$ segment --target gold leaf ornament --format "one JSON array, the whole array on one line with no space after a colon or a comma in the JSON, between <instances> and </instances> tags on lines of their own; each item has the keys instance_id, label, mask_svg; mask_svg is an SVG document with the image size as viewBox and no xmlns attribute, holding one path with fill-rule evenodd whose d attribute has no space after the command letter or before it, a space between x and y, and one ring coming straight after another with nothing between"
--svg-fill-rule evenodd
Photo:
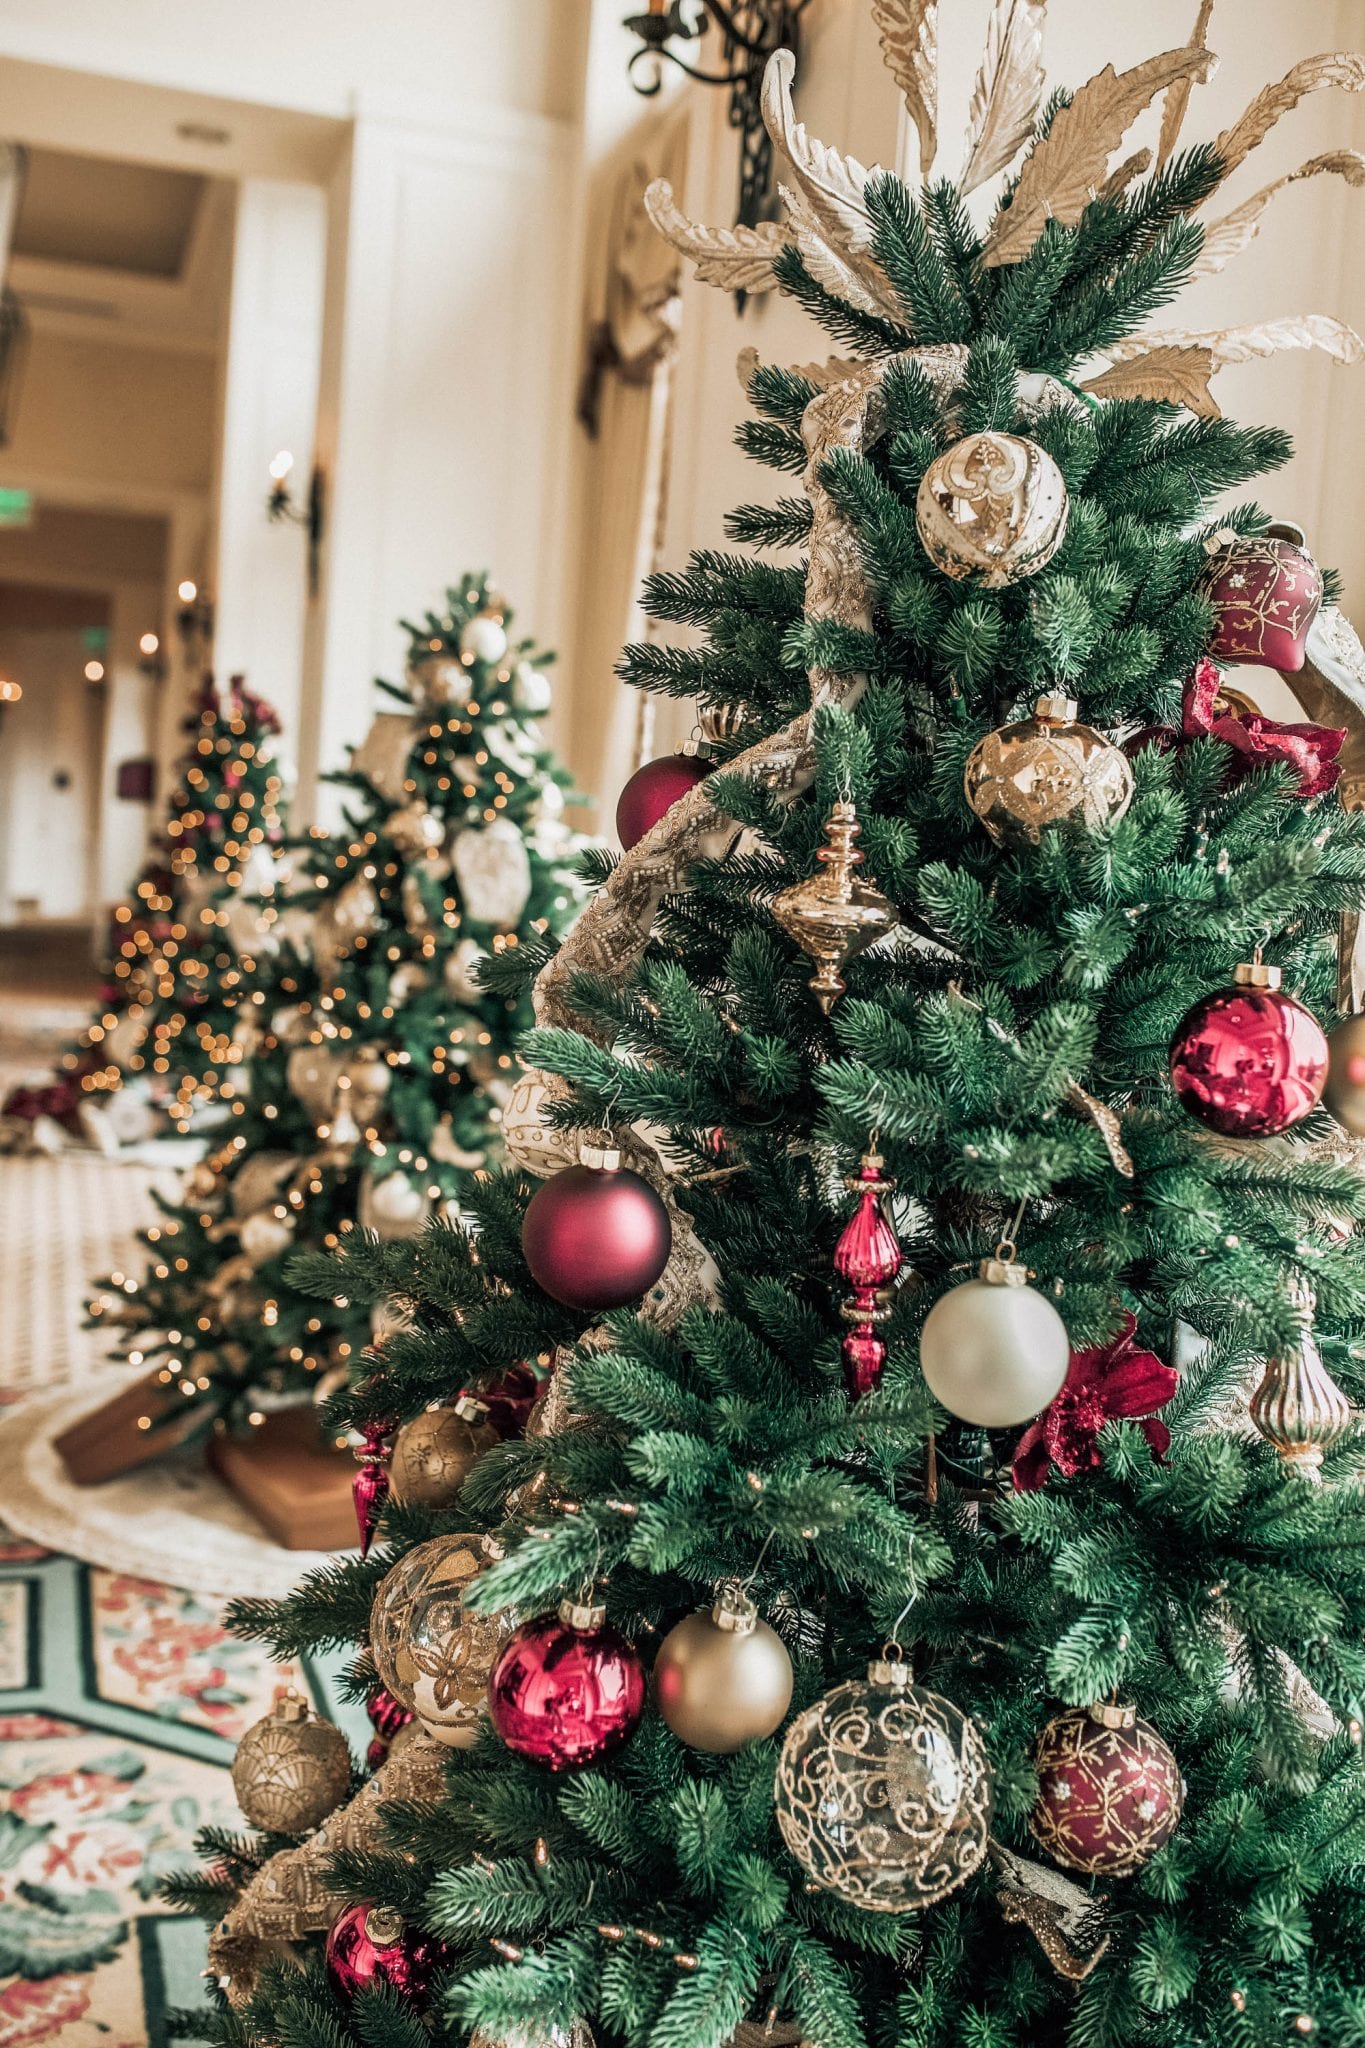
<instances>
[{"instance_id":1,"label":"gold leaf ornament","mask_svg":"<svg viewBox=\"0 0 1365 2048\"><path fill-rule=\"evenodd\" d=\"M1226 177L1262 142L1281 117L1311 93L1336 86L1353 93L1365 89L1365 55L1337 52L1306 58L1292 68L1281 80L1263 88L1234 126L1222 132L1212 146L1223 164Z\"/></svg>"},{"instance_id":2,"label":"gold leaf ornament","mask_svg":"<svg viewBox=\"0 0 1365 2048\"><path fill-rule=\"evenodd\" d=\"M988 267L1017 262L1029 253L1050 218L1074 226L1105 180L1109 158L1134 120L1163 88L1184 77L1207 79L1218 61L1210 52L1184 48L1161 53L1118 75L1109 65L1082 86L1069 105L1057 114L1045 139L1025 159L1010 205L998 213L986 245L985 262Z\"/></svg>"},{"instance_id":3,"label":"gold leaf ornament","mask_svg":"<svg viewBox=\"0 0 1365 2048\"><path fill-rule=\"evenodd\" d=\"M928 180L937 147L938 81L938 55L937 0L873 0L871 11L887 67L900 89L919 138L921 176Z\"/></svg>"},{"instance_id":4,"label":"gold leaf ornament","mask_svg":"<svg viewBox=\"0 0 1365 2048\"><path fill-rule=\"evenodd\" d=\"M872 228L864 197L869 180L880 173L880 166L867 167L811 136L803 123L796 120L791 91L796 62L792 50L783 48L773 52L765 69L761 100L763 120L772 142L787 156L800 191L827 235L832 235L849 254L871 248Z\"/></svg>"},{"instance_id":5,"label":"gold leaf ornament","mask_svg":"<svg viewBox=\"0 0 1365 2048\"><path fill-rule=\"evenodd\" d=\"M1169 161L1179 137L1192 92L1193 78L1187 77L1172 85L1166 93L1156 161L1158 172ZM1200 0L1200 7L1189 43L1190 48L1206 48L1213 9L1213 0Z\"/></svg>"},{"instance_id":6,"label":"gold leaf ornament","mask_svg":"<svg viewBox=\"0 0 1365 2048\"><path fill-rule=\"evenodd\" d=\"M970 101L964 168L959 182L963 194L971 192L1007 166L1030 139L1044 91L1043 43L1046 0L996 0L988 26L983 58Z\"/></svg>"},{"instance_id":7,"label":"gold leaf ornament","mask_svg":"<svg viewBox=\"0 0 1365 2048\"><path fill-rule=\"evenodd\" d=\"M728 291L762 292L773 288L772 262L790 237L778 223L764 222L753 228L713 229L690 219L677 204L669 180L662 178L652 180L644 195L645 208L654 227L666 241L694 264L698 279Z\"/></svg>"},{"instance_id":8,"label":"gold leaf ornament","mask_svg":"<svg viewBox=\"0 0 1365 2048\"><path fill-rule=\"evenodd\" d=\"M836 249L818 217L799 192L782 185L780 192L788 212L793 239L810 274L828 291L868 314L902 320L905 314L886 279L870 259L859 260Z\"/></svg>"},{"instance_id":9,"label":"gold leaf ornament","mask_svg":"<svg viewBox=\"0 0 1365 2048\"><path fill-rule=\"evenodd\" d=\"M1116 363L1083 384L1083 389L1101 398L1140 398L1180 404L1197 416L1211 419L1221 417L1220 410L1208 387L1215 366L1211 348L1197 345L1159 347L1139 356Z\"/></svg>"},{"instance_id":10,"label":"gold leaf ornament","mask_svg":"<svg viewBox=\"0 0 1365 2048\"><path fill-rule=\"evenodd\" d=\"M1216 369L1295 349L1319 349L1345 365L1358 361L1365 352L1365 343L1357 332L1346 323L1326 314L1304 314L1222 330L1191 330L1151 332L1116 344L1106 351L1112 362L1130 362L1171 347L1209 349Z\"/></svg>"},{"instance_id":11,"label":"gold leaf ornament","mask_svg":"<svg viewBox=\"0 0 1365 2048\"><path fill-rule=\"evenodd\" d=\"M1350 149L1323 153L1267 185L1220 220L1206 226L1203 250L1190 273L1190 281L1220 272L1256 238L1264 214L1272 199L1287 186L1324 174L1341 176L1351 187L1365 187L1365 154Z\"/></svg>"}]
</instances>

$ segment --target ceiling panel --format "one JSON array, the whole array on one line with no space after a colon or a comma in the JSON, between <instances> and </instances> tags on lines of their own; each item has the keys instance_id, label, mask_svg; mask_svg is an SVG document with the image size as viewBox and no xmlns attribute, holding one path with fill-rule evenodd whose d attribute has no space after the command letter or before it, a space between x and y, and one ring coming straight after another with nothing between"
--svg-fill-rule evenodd
<instances>
[{"instance_id":1,"label":"ceiling panel","mask_svg":"<svg viewBox=\"0 0 1365 2048\"><path fill-rule=\"evenodd\" d=\"M12 246L16 254L165 279L180 277L207 181L199 174L45 148L32 148Z\"/></svg>"}]
</instances>

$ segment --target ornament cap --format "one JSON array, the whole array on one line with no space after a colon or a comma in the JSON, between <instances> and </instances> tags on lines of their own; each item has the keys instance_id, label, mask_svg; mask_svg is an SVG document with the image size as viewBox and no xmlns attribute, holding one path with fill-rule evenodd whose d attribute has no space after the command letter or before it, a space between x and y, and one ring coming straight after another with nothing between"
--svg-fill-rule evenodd
<instances>
[{"instance_id":1,"label":"ornament cap","mask_svg":"<svg viewBox=\"0 0 1365 2048\"><path fill-rule=\"evenodd\" d=\"M600 1629L606 1621L606 1605L593 1601L577 1601L566 1598L559 1603L558 1616L561 1623L579 1633L584 1633Z\"/></svg>"},{"instance_id":2,"label":"ornament cap","mask_svg":"<svg viewBox=\"0 0 1365 2048\"><path fill-rule=\"evenodd\" d=\"M1241 536L1234 528L1223 527L1207 535L1203 544L1206 553L1212 557L1237 544Z\"/></svg>"},{"instance_id":3,"label":"ornament cap","mask_svg":"<svg viewBox=\"0 0 1365 2048\"><path fill-rule=\"evenodd\" d=\"M1257 960L1239 962L1234 971L1235 986L1273 992L1280 989L1284 974L1280 967Z\"/></svg>"},{"instance_id":4,"label":"ornament cap","mask_svg":"<svg viewBox=\"0 0 1365 2048\"><path fill-rule=\"evenodd\" d=\"M995 1286L1022 1287L1028 1285L1028 1272L1026 1267L1013 1260L993 1255L980 1261L978 1276L983 1283Z\"/></svg>"},{"instance_id":5,"label":"ornament cap","mask_svg":"<svg viewBox=\"0 0 1365 2048\"><path fill-rule=\"evenodd\" d=\"M578 1149L579 1163L591 1170L612 1173L618 1171L621 1165L621 1150L611 1142L609 1133L601 1133L580 1139Z\"/></svg>"},{"instance_id":6,"label":"ornament cap","mask_svg":"<svg viewBox=\"0 0 1365 2048\"><path fill-rule=\"evenodd\" d=\"M488 1405L472 1394L463 1393L453 1405L455 1415L472 1424L479 1424L486 1420L489 1414Z\"/></svg>"},{"instance_id":7,"label":"ornament cap","mask_svg":"<svg viewBox=\"0 0 1365 2048\"><path fill-rule=\"evenodd\" d=\"M391 1906L377 1905L369 1908L365 1916L364 1931L370 1942L377 1948L390 1947L401 1939L405 1929L405 1923L400 1913Z\"/></svg>"},{"instance_id":8,"label":"ornament cap","mask_svg":"<svg viewBox=\"0 0 1365 2048\"><path fill-rule=\"evenodd\" d=\"M281 1688L276 1694L273 1709L273 1718L279 1722L293 1724L306 1721L309 1717L308 1703L303 1695L291 1688Z\"/></svg>"},{"instance_id":9,"label":"ornament cap","mask_svg":"<svg viewBox=\"0 0 1365 2048\"><path fill-rule=\"evenodd\" d=\"M1284 540L1306 553L1308 549L1306 531L1298 522L1291 520L1277 520L1270 523L1266 529L1268 538Z\"/></svg>"},{"instance_id":10,"label":"ornament cap","mask_svg":"<svg viewBox=\"0 0 1365 2048\"><path fill-rule=\"evenodd\" d=\"M1089 1718L1098 1725L1115 1730L1128 1730L1135 1726L1137 1719L1136 1709L1131 1704L1115 1701L1099 1701L1091 1704L1087 1710Z\"/></svg>"},{"instance_id":11,"label":"ornament cap","mask_svg":"<svg viewBox=\"0 0 1365 2048\"><path fill-rule=\"evenodd\" d=\"M1076 721L1079 708L1077 700L1062 692L1041 694L1035 702L1034 717L1040 723L1046 725L1070 724Z\"/></svg>"},{"instance_id":12,"label":"ornament cap","mask_svg":"<svg viewBox=\"0 0 1365 2048\"><path fill-rule=\"evenodd\" d=\"M480 1541L480 1551L492 1562L500 1561L506 1554L506 1545L499 1537L490 1532L483 1535Z\"/></svg>"},{"instance_id":13,"label":"ornament cap","mask_svg":"<svg viewBox=\"0 0 1365 2048\"><path fill-rule=\"evenodd\" d=\"M867 1668L867 1676L869 1684L896 1691L905 1690L913 1684L913 1671L909 1662L902 1657L890 1658L885 1656L870 1661Z\"/></svg>"},{"instance_id":14,"label":"ornament cap","mask_svg":"<svg viewBox=\"0 0 1365 2048\"><path fill-rule=\"evenodd\" d=\"M703 742L712 744L733 738L742 726L748 708L742 700L728 703L699 706L697 717Z\"/></svg>"},{"instance_id":15,"label":"ornament cap","mask_svg":"<svg viewBox=\"0 0 1365 2048\"><path fill-rule=\"evenodd\" d=\"M711 1612L711 1621L721 1630L741 1636L751 1635L757 1626L758 1616L757 1606L741 1584L732 1580L719 1586Z\"/></svg>"}]
</instances>

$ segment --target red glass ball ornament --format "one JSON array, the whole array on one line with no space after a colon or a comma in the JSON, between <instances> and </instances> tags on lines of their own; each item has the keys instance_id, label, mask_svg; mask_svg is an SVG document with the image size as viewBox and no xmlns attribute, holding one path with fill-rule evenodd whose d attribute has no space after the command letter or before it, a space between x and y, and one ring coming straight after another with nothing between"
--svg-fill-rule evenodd
<instances>
[{"instance_id":1,"label":"red glass ball ornament","mask_svg":"<svg viewBox=\"0 0 1365 2048\"><path fill-rule=\"evenodd\" d=\"M672 1231L666 1207L654 1189L640 1175L609 1163L620 1155L609 1152L589 1155L608 1162L600 1166L581 1163L555 1175L539 1188L525 1212L522 1229L522 1252L535 1280L552 1298L572 1308L596 1312L639 1300L660 1277L671 1253Z\"/></svg>"},{"instance_id":2,"label":"red glass ball ornament","mask_svg":"<svg viewBox=\"0 0 1365 2048\"><path fill-rule=\"evenodd\" d=\"M1203 586L1215 609L1214 634L1207 651L1216 660L1257 664L1292 673L1303 667L1308 635L1322 602L1323 586L1321 573L1304 546L1301 530L1287 526L1273 528L1263 536L1242 536L1227 530L1211 536L1208 545L1210 559Z\"/></svg>"},{"instance_id":3,"label":"red glass ball ornament","mask_svg":"<svg viewBox=\"0 0 1365 2048\"><path fill-rule=\"evenodd\" d=\"M632 775L621 791L616 810L617 833L624 850L629 851L662 819L668 810L709 773L713 764L704 758L680 753L659 758L645 764Z\"/></svg>"},{"instance_id":4,"label":"red glass ball ornament","mask_svg":"<svg viewBox=\"0 0 1365 2048\"><path fill-rule=\"evenodd\" d=\"M388 1987L404 2002L415 2005L422 2001L434 1976L446 1966L450 1955L446 1945L434 1936L407 1924L394 1909L360 1902L345 1909L331 1927L325 1945L326 1966L335 1988L348 2000L365 1988L379 1983Z\"/></svg>"},{"instance_id":5,"label":"red glass ball ornament","mask_svg":"<svg viewBox=\"0 0 1365 2048\"><path fill-rule=\"evenodd\" d=\"M1156 1731L1128 1706L1104 1704L1063 1711L1045 1726L1034 1752L1040 1793L1028 1825L1045 1852L1064 1867L1099 1876L1124 1876L1136 1871L1172 1836L1181 1815L1184 1789L1178 1762Z\"/></svg>"},{"instance_id":6,"label":"red glass ball ornament","mask_svg":"<svg viewBox=\"0 0 1365 2048\"><path fill-rule=\"evenodd\" d=\"M1325 1033L1310 1012L1280 989L1280 970L1244 962L1237 968L1234 988L1201 999L1179 1024L1170 1052L1171 1080L1184 1107L1197 1119L1224 1136L1261 1137L1284 1132L1308 1114L1320 1099L1328 1069L1329 1051Z\"/></svg>"},{"instance_id":7,"label":"red glass ball ornament","mask_svg":"<svg viewBox=\"0 0 1365 2048\"><path fill-rule=\"evenodd\" d=\"M516 1754L557 1771L593 1764L621 1747L633 1733L643 1710L646 1682L640 1658L628 1641L605 1621L605 1609L565 1602L556 1613L543 1615L518 1629L500 1653L489 1680L489 1706L493 1725L504 1744Z\"/></svg>"},{"instance_id":8,"label":"red glass ball ornament","mask_svg":"<svg viewBox=\"0 0 1365 2048\"><path fill-rule=\"evenodd\" d=\"M394 1737L415 1718L412 1712L383 1685L379 1683L366 1700L366 1714L376 1733L368 1746L366 1757L367 1768L372 1772L385 1760Z\"/></svg>"}]
</instances>

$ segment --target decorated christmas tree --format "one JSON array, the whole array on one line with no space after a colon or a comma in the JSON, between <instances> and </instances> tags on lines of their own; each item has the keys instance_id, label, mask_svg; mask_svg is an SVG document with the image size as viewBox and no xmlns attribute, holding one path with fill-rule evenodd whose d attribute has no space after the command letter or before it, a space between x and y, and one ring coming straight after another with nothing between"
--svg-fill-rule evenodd
<instances>
[{"instance_id":1,"label":"decorated christmas tree","mask_svg":"<svg viewBox=\"0 0 1365 2048\"><path fill-rule=\"evenodd\" d=\"M622 673L713 709L713 766L645 827L536 982L537 1027L503 1128L509 1168L475 1190L472 1227L309 1267L320 1292L394 1290L412 1312L335 1414L395 1438L381 1546L274 1603L238 1602L236 1625L286 1654L349 1640L377 1734L363 1790L338 1806L315 1726L277 1715L243 1744L236 1781L255 1839L206 1841L211 1867L173 1895L209 1911L220 2042L412 2048L423 2042L961 2048L1245 2048L1365 2030L1365 1679L1360 1348L1365 1326L1359 1019L1331 1025L1336 975L1356 1008L1355 921L1365 887L1365 654L1301 538L1229 496L1288 456L1284 435L1223 420L1208 389L1219 362L1308 339L1354 355L1355 337L1321 317L1217 336L1147 328L1149 316L1250 237L1268 195L1219 219L1214 195L1289 105L1323 84L1365 85L1361 59L1311 59L1211 144L1176 151L1202 45L1045 96L1037 7L1001 4L976 95L966 174L913 187L815 143L792 117L789 56L771 60L766 114L791 170L785 225L712 234L653 190L653 218L721 288L783 286L843 349L825 368L756 370L749 452L800 479L800 495L734 513L733 542L803 549L802 562L709 552L647 586L652 615L699 629L696 645L629 649ZM547 1357L554 1372L520 1439L421 1464L444 1401ZM932 4L878 0L875 11L929 167L936 153ZM1269 721L1223 664L1279 669L1320 724ZM1164 93L1160 158L1121 155L1130 123Z\"/></svg>"},{"instance_id":2,"label":"decorated christmas tree","mask_svg":"<svg viewBox=\"0 0 1365 2048\"><path fill-rule=\"evenodd\" d=\"M497 1154L503 1105L511 1094L513 1045L532 1017L525 976L499 979L503 962L543 961L577 901L576 842L563 821L566 781L537 734L551 698L546 656L509 637L510 613L481 577L448 591L445 611L412 628L406 685L381 685L391 701L337 780L348 792L341 833L316 833L295 852L286 891L263 910L268 932L238 1031L250 1063L219 1145L189 1176L181 1199L147 1235L146 1273L105 1282L91 1312L118 1332L118 1355L149 1368L160 1391L148 1425L181 1436L187 1422L261 1416L260 1396L286 1394L347 1366L370 1331L370 1314L344 1298L315 1301L291 1281L290 1260L298 1250L331 1248L353 1228L386 1240L410 1235L457 1198L463 1179Z\"/></svg>"},{"instance_id":3,"label":"decorated christmas tree","mask_svg":"<svg viewBox=\"0 0 1365 2048\"><path fill-rule=\"evenodd\" d=\"M242 1056L237 1030L239 1001L254 973L262 929L254 899L271 885L274 852L281 840L283 786L273 743L281 728L272 708L233 676L223 697L206 676L183 721L187 740L163 825L130 899L115 908L111 936L112 957L100 1013L61 1063L84 1102L98 1107L135 1075L141 1094L183 1128L195 1104L229 1092Z\"/></svg>"}]
</instances>

